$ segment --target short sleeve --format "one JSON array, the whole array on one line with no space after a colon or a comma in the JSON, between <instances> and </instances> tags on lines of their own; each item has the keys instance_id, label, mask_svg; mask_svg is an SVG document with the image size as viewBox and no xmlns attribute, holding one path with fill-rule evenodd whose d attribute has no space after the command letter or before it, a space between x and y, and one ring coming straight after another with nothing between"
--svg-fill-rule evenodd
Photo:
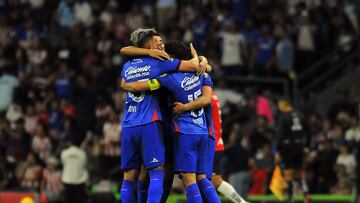
<instances>
[{"instance_id":1,"label":"short sleeve","mask_svg":"<svg viewBox=\"0 0 360 203\"><path fill-rule=\"evenodd\" d=\"M169 58L171 59L166 59L162 61L159 60L158 62L159 72L161 74L171 72L177 71L179 67L180 63L180 61L181 60L177 59Z\"/></svg>"},{"instance_id":2,"label":"short sleeve","mask_svg":"<svg viewBox=\"0 0 360 203\"><path fill-rule=\"evenodd\" d=\"M210 75L209 75L206 73L204 73L203 76L203 86L208 86L212 87L213 85L213 83L211 79Z\"/></svg>"}]
</instances>

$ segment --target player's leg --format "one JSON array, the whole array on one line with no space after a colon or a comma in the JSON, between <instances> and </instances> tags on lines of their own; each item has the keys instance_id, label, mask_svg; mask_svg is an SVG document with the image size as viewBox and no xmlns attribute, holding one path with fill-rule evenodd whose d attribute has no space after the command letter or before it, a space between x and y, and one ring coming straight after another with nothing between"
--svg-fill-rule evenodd
<instances>
[{"instance_id":1,"label":"player's leg","mask_svg":"<svg viewBox=\"0 0 360 203\"><path fill-rule=\"evenodd\" d=\"M232 202L235 203L247 203L236 191L232 185L222 179L221 175L217 174L214 173L211 181L219 193L223 195Z\"/></svg>"},{"instance_id":2,"label":"player's leg","mask_svg":"<svg viewBox=\"0 0 360 203\"><path fill-rule=\"evenodd\" d=\"M171 190L174 177L174 171L173 164L171 163L166 163L164 166L164 175L165 173L164 180L164 189L163 194L161 199L161 203L165 203L168 198L169 195Z\"/></svg>"},{"instance_id":3,"label":"player's leg","mask_svg":"<svg viewBox=\"0 0 360 203\"><path fill-rule=\"evenodd\" d=\"M182 179L184 186L186 189L186 196L187 202L192 203L201 203L202 201L200 190L197 183L196 182L196 174L194 173L180 173L182 177Z\"/></svg>"},{"instance_id":4,"label":"player's leg","mask_svg":"<svg viewBox=\"0 0 360 203\"><path fill-rule=\"evenodd\" d=\"M246 203L246 202L236 191L232 185L222 179L221 172L221 161L223 156L223 152L221 151L217 151L219 152L215 152L214 158L212 172L213 170L213 175L211 181L212 183L215 187L218 192L234 203Z\"/></svg>"},{"instance_id":5,"label":"player's leg","mask_svg":"<svg viewBox=\"0 0 360 203\"><path fill-rule=\"evenodd\" d=\"M201 192L205 199L210 203L220 203L220 200L218 196L214 186L206 176L206 172L210 169L212 169L212 163L214 151L214 139L209 137L209 135L206 134L202 135L196 135L201 137L200 141L199 139L198 148L197 170L197 182ZM212 162L209 166L208 162ZM210 159L209 161L209 157L211 157Z\"/></svg>"},{"instance_id":6,"label":"player's leg","mask_svg":"<svg viewBox=\"0 0 360 203\"><path fill-rule=\"evenodd\" d=\"M163 126L164 143L165 149L165 158L164 171L165 175L164 180L164 189L161 201L161 203L165 203L168 198L169 195L171 190L175 172L174 174L173 158L174 154L173 153L173 136L172 132L171 123L164 123Z\"/></svg>"},{"instance_id":7,"label":"player's leg","mask_svg":"<svg viewBox=\"0 0 360 203\"><path fill-rule=\"evenodd\" d=\"M186 194L187 202L194 203L201 203L202 201L201 194L198 186L196 182L196 176L195 171L196 173L197 157L197 149L196 145L198 141L197 136L182 133L178 133L174 135L173 145L174 147L174 170L181 173L183 183L186 189Z\"/></svg>"},{"instance_id":8,"label":"player's leg","mask_svg":"<svg viewBox=\"0 0 360 203\"><path fill-rule=\"evenodd\" d=\"M148 185L148 176L147 171L144 165L142 165L139 177L137 183L137 189L138 199L138 203L146 203L147 199Z\"/></svg>"},{"instance_id":9,"label":"player's leg","mask_svg":"<svg viewBox=\"0 0 360 203\"><path fill-rule=\"evenodd\" d=\"M135 169L129 169L131 170L126 170L124 173L124 177L121 189L121 198L123 203L133 203L134 201L134 189L135 183L139 174L139 170Z\"/></svg>"},{"instance_id":10,"label":"player's leg","mask_svg":"<svg viewBox=\"0 0 360 203\"><path fill-rule=\"evenodd\" d=\"M137 143L139 139L138 133L136 128L123 128L121 140L122 142L122 157L121 164L124 171L124 176L123 183L121 189L121 198L123 203L134 203L134 187L138 177L141 164L141 156L138 150Z\"/></svg>"},{"instance_id":11,"label":"player's leg","mask_svg":"<svg viewBox=\"0 0 360 203\"><path fill-rule=\"evenodd\" d=\"M290 143L286 143L281 145L280 148L280 159L284 166L283 170L284 178L288 185L287 190L289 201L289 202L293 202L294 200L294 188L296 188L296 186L301 186L300 190L301 189L305 196L305 200L306 202L310 201L311 197L308 193L307 185L306 185L305 181L303 181L299 172L302 167L303 153L303 148L301 144L299 143L292 142Z\"/></svg>"},{"instance_id":12,"label":"player's leg","mask_svg":"<svg viewBox=\"0 0 360 203\"><path fill-rule=\"evenodd\" d=\"M148 190L148 203L160 203L163 191L163 186L164 174L163 165L165 161L165 152L162 134L160 122L153 122L142 126L142 134L141 138L142 148L142 154L143 162L148 171L149 176L150 178L150 182Z\"/></svg>"}]
</instances>

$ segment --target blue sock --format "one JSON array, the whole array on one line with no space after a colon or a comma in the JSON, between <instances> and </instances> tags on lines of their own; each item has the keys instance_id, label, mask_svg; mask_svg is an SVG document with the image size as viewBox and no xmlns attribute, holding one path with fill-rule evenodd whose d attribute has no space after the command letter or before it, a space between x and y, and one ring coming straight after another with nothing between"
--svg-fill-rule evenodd
<instances>
[{"instance_id":1,"label":"blue sock","mask_svg":"<svg viewBox=\"0 0 360 203\"><path fill-rule=\"evenodd\" d=\"M163 192L163 187L164 173L163 169L158 169L160 170L155 170L149 171L150 181L148 192L148 203L158 203L162 200L161 199Z\"/></svg>"},{"instance_id":2,"label":"blue sock","mask_svg":"<svg viewBox=\"0 0 360 203\"><path fill-rule=\"evenodd\" d=\"M191 185L186 188L186 198L188 203L202 203L202 200L200 191L198 185L195 183Z\"/></svg>"},{"instance_id":3,"label":"blue sock","mask_svg":"<svg viewBox=\"0 0 360 203\"><path fill-rule=\"evenodd\" d=\"M122 203L133 203L134 201L134 188L135 182L126 180L123 180L122 186L121 189L121 195Z\"/></svg>"},{"instance_id":4,"label":"blue sock","mask_svg":"<svg viewBox=\"0 0 360 203\"><path fill-rule=\"evenodd\" d=\"M221 203L214 186L212 184L207 178L201 179L203 180L198 181L198 184L202 194L203 194L206 199L208 203Z\"/></svg>"},{"instance_id":5,"label":"blue sock","mask_svg":"<svg viewBox=\"0 0 360 203\"><path fill-rule=\"evenodd\" d=\"M138 201L138 203L146 203L147 199L147 186L146 182L140 181L138 181L137 184Z\"/></svg>"}]
</instances>

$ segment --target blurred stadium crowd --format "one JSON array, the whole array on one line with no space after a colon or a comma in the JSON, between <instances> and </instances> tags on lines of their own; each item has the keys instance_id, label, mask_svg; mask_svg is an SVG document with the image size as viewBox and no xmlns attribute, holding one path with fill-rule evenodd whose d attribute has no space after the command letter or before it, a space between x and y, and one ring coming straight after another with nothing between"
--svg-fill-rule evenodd
<instances>
[{"instance_id":1,"label":"blurred stadium crowd","mask_svg":"<svg viewBox=\"0 0 360 203\"><path fill-rule=\"evenodd\" d=\"M118 173L120 161L120 122L124 96L118 85L118 79L123 61L119 51L121 47L129 45L129 33L140 27L154 27L162 34L165 41L169 39L193 42L199 53L207 57L215 70L216 90L221 101L223 111L225 144L224 175L243 174L242 182L233 183L242 195L269 193L267 187L274 164L274 148L281 126L281 119L284 109L278 106L278 99L263 89L238 92L236 86L231 86L221 79L228 75L251 75L293 77L329 51L355 38L359 32L359 1L351 0L213 0L157 0L118 1L76 0L0 0L0 190L32 190L46 192L53 201L59 200L62 190L60 153L69 145L68 140L82 142L81 148L88 154L89 185L97 184L101 180L119 181ZM306 154L303 161L303 173L306 178L311 193L351 194L355 186L359 161L360 143L359 108L360 97L357 91L346 91L336 104L331 107L327 116L320 115L313 111L302 111L305 129L308 136L306 143ZM235 119L227 121L234 116L234 112L239 112Z\"/></svg>"}]
</instances>

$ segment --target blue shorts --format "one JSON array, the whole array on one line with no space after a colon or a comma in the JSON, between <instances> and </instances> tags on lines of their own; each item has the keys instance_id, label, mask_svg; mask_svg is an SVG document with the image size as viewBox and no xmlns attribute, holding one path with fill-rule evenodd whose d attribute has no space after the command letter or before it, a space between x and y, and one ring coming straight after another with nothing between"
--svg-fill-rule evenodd
<instances>
[{"instance_id":1,"label":"blue shorts","mask_svg":"<svg viewBox=\"0 0 360 203\"><path fill-rule=\"evenodd\" d=\"M173 140L174 144L174 170L177 172L185 172L201 174L205 174L207 165L206 163L208 160L208 156L207 156L209 144L208 139L208 134L192 134L176 133Z\"/></svg>"},{"instance_id":2,"label":"blue shorts","mask_svg":"<svg viewBox=\"0 0 360 203\"><path fill-rule=\"evenodd\" d=\"M146 124L132 127L127 127L123 128L122 132L121 143L122 141L121 154L122 158L121 162L121 166L123 170L135 169L139 169L143 163L147 169L151 169L159 166L163 164L165 160L164 153L165 153L162 132L162 128L160 122L154 122Z\"/></svg>"},{"instance_id":3,"label":"blue shorts","mask_svg":"<svg viewBox=\"0 0 360 203\"><path fill-rule=\"evenodd\" d=\"M215 139L209 136L208 137L208 141L209 145L207 155L208 153L207 162L206 173L206 177L211 180L213 172L214 155L215 153Z\"/></svg>"}]
</instances>

